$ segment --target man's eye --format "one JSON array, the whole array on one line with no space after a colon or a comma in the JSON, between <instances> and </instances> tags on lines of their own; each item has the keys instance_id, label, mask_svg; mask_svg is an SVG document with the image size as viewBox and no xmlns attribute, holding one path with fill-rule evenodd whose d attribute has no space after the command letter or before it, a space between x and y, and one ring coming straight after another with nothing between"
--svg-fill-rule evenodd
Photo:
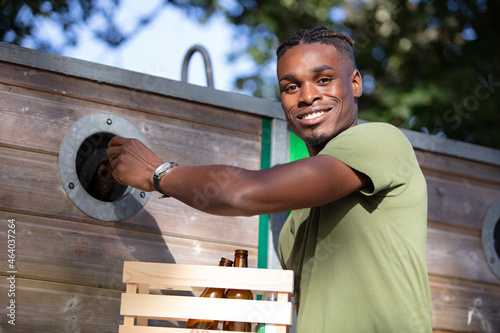
<instances>
[{"instance_id":1,"label":"man's eye","mask_svg":"<svg viewBox=\"0 0 500 333\"><path fill-rule=\"evenodd\" d=\"M285 89L285 92L291 92L297 89L297 86L295 85L289 85L291 86L287 86Z\"/></svg>"},{"instance_id":2,"label":"man's eye","mask_svg":"<svg viewBox=\"0 0 500 333\"><path fill-rule=\"evenodd\" d=\"M322 84L327 83L333 80L330 78L321 78L319 81L319 83L324 83Z\"/></svg>"}]
</instances>

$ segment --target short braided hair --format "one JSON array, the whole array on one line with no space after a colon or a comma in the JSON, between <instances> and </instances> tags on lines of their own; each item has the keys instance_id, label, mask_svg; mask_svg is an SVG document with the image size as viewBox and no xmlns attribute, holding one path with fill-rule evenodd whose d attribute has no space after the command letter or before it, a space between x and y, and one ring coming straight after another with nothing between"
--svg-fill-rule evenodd
<instances>
[{"instance_id":1,"label":"short braided hair","mask_svg":"<svg viewBox=\"0 0 500 333\"><path fill-rule=\"evenodd\" d=\"M350 37L345 34L335 32L321 26L310 29L300 29L294 36L280 44L276 51L278 61L288 50L297 45L302 44L310 44L317 43L330 45L334 46L338 53L351 64L353 69L355 68L354 49L354 42Z\"/></svg>"}]
</instances>

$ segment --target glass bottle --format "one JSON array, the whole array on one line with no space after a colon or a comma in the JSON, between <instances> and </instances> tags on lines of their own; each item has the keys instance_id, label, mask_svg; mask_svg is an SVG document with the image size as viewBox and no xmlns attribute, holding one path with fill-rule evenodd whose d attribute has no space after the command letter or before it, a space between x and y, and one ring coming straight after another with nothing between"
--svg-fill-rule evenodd
<instances>
[{"instance_id":1,"label":"glass bottle","mask_svg":"<svg viewBox=\"0 0 500 333\"><path fill-rule=\"evenodd\" d=\"M277 301L277 292L272 291L268 291L264 293L262 300L267 301ZM266 324L262 323L258 323L256 327L256 332L261 333L265 333L266 331ZM276 325L268 325L274 328L274 332L275 330ZM268 330L269 332L269 327Z\"/></svg>"},{"instance_id":2,"label":"glass bottle","mask_svg":"<svg viewBox=\"0 0 500 333\"><path fill-rule=\"evenodd\" d=\"M224 330L230 331L251 332L251 323L241 322L234 322L224 321ZM253 300L253 295L250 290L228 289L225 295L226 298L235 299L244 299ZM248 267L248 250L236 250L235 252L234 267Z\"/></svg>"},{"instance_id":3,"label":"glass bottle","mask_svg":"<svg viewBox=\"0 0 500 333\"><path fill-rule=\"evenodd\" d=\"M216 330L220 321L214 320L207 320L193 319L189 319L186 324L185 328L202 329ZM206 288L199 297L218 298L223 298L225 289L221 288ZM233 261L226 258L222 257L219 263L219 266L229 266L229 267L233 265Z\"/></svg>"}]
</instances>

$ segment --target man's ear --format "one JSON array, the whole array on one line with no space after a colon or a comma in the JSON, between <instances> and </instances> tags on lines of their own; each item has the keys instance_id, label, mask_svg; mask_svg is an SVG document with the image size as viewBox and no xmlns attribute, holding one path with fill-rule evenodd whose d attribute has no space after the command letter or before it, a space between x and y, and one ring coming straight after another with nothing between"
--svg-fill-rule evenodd
<instances>
[{"instance_id":1,"label":"man's ear","mask_svg":"<svg viewBox=\"0 0 500 333\"><path fill-rule=\"evenodd\" d=\"M356 69L355 68L353 72L351 75L351 82L353 90L353 94L355 98L359 98L362 94L362 78L360 72Z\"/></svg>"}]
</instances>

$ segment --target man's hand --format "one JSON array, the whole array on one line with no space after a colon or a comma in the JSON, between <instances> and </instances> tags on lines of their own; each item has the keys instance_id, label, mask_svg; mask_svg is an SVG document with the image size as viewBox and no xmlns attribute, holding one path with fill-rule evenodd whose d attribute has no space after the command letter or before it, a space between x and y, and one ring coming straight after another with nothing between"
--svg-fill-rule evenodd
<instances>
[{"instance_id":1,"label":"man's hand","mask_svg":"<svg viewBox=\"0 0 500 333\"><path fill-rule=\"evenodd\" d=\"M153 178L154 173L157 167L163 163L161 159L157 156L147 147L143 143L136 139L129 139L116 136L111 139L108 145L107 155L113 170L112 174L115 180L122 184L131 186L138 189L146 191L154 191Z\"/></svg>"}]
</instances>

